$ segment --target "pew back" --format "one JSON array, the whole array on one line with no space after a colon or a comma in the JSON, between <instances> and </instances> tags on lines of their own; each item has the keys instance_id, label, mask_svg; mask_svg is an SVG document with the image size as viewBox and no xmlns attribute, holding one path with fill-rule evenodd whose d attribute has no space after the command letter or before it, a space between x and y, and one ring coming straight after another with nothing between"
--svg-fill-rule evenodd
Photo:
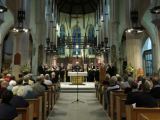
<instances>
[{"instance_id":1,"label":"pew back","mask_svg":"<svg viewBox=\"0 0 160 120\"><path fill-rule=\"evenodd\" d=\"M126 96L128 95L125 94L120 95L122 96L116 96L116 114L117 118L116 116L117 120L121 120L122 118L123 116L124 118L125 112L125 106Z\"/></svg>"},{"instance_id":2,"label":"pew back","mask_svg":"<svg viewBox=\"0 0 160 120\"><path fill-rule=\"evenodd\" d=\"M33 117L39 120L42 120L42 96L37 97L39 98L31 99L26 99L28 102L33 104Z\"/></svg>"},{"instance_id":3,"label":"pew back","mask_svg":"<svg viewBox=\"0 0 160 120\"><path fill-rule=\"evenodd\" d=\"M18 116L12 120L23 120L22 115L23 114L18 114Z\"/></svg>"},{"instance_id":4,"label":"pew back","mask_svg":"<svg viewBox=\"0 0 160 120\"><path fill-rule=\"evenodd\" d=\"M131 105L126 105L126 120L138 120L138 118L140 114L144 114L145 116L149 117L149 120L159 120L160 118L160 108L150 108L136 107L135 108Z\"/></svg>"},{"instance_id":5,"label":"pew back","mask_svg":"<svg viewBox=\"0 0 160 120\"><path fill-rule=\"evenodd\" d=\"M33 120L33 104L31 103L29 103L29 106L25 108L16 108L17 112L17 113L22 115L22 119L25 120Z\"/></svg>"},{"instance_id":6,"label":"pew back","mask_svg":"<svg viewBox=\"0 0 160 120\"><path fill-rule=\"evenodd\" d=\"M141 113L140 115L139 113L138 120L149 120L145 115Z\"/></svg>"},{"instance_id":7,"label":"pew back","mask_svg":"<svg viewBox=\"0 0 160 120\"><path fill-rule=\"evenodd\" d=\"M124 95L124 91L120 90L116 90L114 91L110 91L110 96L109 101L110 99L109 106L109 114L111 118L111 120L114 120L114 113L116 113L116 96L119 96Z\"/></svg>"}]
</instances>

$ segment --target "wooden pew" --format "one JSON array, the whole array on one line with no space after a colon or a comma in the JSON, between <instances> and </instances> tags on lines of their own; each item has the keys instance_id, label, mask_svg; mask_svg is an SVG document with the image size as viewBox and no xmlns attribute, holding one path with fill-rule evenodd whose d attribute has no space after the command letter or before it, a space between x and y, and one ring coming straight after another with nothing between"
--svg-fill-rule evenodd
<instances>
[{"instance_id":1,"label":"wooden pew","mask_svg":"<svg viewBox=\"0 0 160 120\"><path fill-rule=\"evenodd\" d=\"M45 91L42 97L42 120L46 120L47 118L46 119L47 115L47 95Z\"/></svg>"},{"instance_id":2,"label":"wooden pew","mask_svg":"<svg viewBox=\"0 0 160 120\"><path fill-rule=\"evenodd\" d=\"M33 118L35 119L42 120L42 96L37 97L39 98L31 99L26 99L28 102L33 104Z\"/></svg>"},{"instance_id":3,"label":"wooden pew","mask_svg":"<svg viewBox=\"0 0 160 120\"><path fill-rule=\"evenodd\" d=\"M53 108L55 101L54 94L55 94L53 90L53 85L49 86L48 87L48 112L50 112Z\"/></svg>"},{"instance_id":4,"label":"wooden pew","mask_svg":"<svg viewBox=\"0 0 160 120\"><path fill-rule=\"evenodd\" d=\"M116 90L114 91L110 91L110 95L109 102L110 100L109 105L109 115L111 118L111 120L114 120L114 118L116 111L116 96L119 96L124 95L124 91L120 90Z\"/></svg>"},{"instance_id":5,"label":"wooden pew","mask_svg":"<svg viewBox=\"0 0 160 120\"><path fill-rule=\"evenodd\" d=\"M149 118L147 118L144 114L141 113L140 115L139 113L138 120L149 120Z\"/></svg>"},{"instance_id":6,"label":"wooden pew","mask_svg":"<svg viewBox=\"0 0 160 120\"><path fill-rule=\"evenodd\" d=\"M58 88L59 90L60 84L58 83L54 84L53 84L52 90L54 91L54 96L55 100L54 98L54 105L58 99L60 94L59 93Z\"/></svg>"},{"instance_id":7,"label":"wooden pew","mask_svg":"<svg viewBox=\"0 0 160 120\"><path fill-rule=\"evenodd\" d=\"M18 116L12 120L23 120L22 115L23 114L18 114Z\"/></svg>"},{"instance_id":8,"label":"wooden pew","mask_svg":"<svg viewBox=\"0 0 160 120\"><path fill-rule=\"evenodd\" d=\"M46 100L46 113L47 111L46 115L48 115L50 111L50 107L51 103L50 101L49 90L47 90L47 92L46 90L44 94L46 95L45 102Z\"/></svg>"},{"instance_id":9,"label":"wooden pew","mask_svg":"<svg viewBox=\"0 0 160 120\"><path fill-rule=\"evenodd\" d=\"M99 85L98 95L98 99L101 105L102 104L103 106L103 86L101 85Z\"/></svg>"},{"instance_id":10,"label":"wooden pew","mask_svg":"<svg viewBox=\"0 0 160 120\"><path fill-rule=\"evenodd\" d=\"M139 118L140 114L144 114L147 118L148 117L149 120L159 120L160 118L160 108L156 107L157 108L150 108L138 107L134 107L131 105L126 105L126 120L138 120L138 116Z\"/></svg>"},{"instance_id":11,"label":"wooden pew","mask_svg":"<svg viewBox=\"0 0 160 120\"><path fill-rule=\"evenodd\" d=\"M116 114L117 118L116 116L117 120L121 120L123 118L121 117L125 117L122 115L125 115L125 103L127 95L125 94L123 94L119 96L116 96Z\"/></svg>"},{"instance_id":12,"label":"wooden pew","mask_svg":"<svg viewBox=\"0 0 160 120\"><path fill-rule=\"evenodd\" d=\"M22 120L33 120L33 106L34 108L33 103L29 103L29 106L24 108L16 108L17 112L17 113L22 115Z\"/></svg>"}]
</instances>

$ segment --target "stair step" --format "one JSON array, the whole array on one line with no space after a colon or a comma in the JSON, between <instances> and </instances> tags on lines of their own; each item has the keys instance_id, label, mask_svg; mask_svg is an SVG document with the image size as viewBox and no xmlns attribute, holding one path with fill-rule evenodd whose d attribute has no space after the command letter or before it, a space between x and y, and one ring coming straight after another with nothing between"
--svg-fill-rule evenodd
<instances>
[{"instance_id":1,"label":"stair step","mask_svg":"<svg viewBox=\"0 0 160 120\"><path fill-rule=\"evenodd\" d=\"M97 91L93 88L79 88L78 91L80 93L95 93ZM61 88L60 92L61 91L63 93L76 93L77 92L77 88Z\"/></svg>"}]
</instances>

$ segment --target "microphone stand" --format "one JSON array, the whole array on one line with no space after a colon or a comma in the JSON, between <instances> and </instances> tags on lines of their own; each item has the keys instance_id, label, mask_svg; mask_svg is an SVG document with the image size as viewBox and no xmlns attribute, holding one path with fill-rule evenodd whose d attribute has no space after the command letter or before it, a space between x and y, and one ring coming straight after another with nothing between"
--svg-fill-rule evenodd
<instances>
[{"instance_id":1,"label":"microphone stand","mask_svg":"<svg viewBox=\"0 0 160 120\"><path fill-rule=\"evenodd\" d=\"M77 88L77 96L76 100L71 103L76 103L74 102L79 103L77 102L85 103L85 102L80 100L78 95L79 91L78 93L79 89L78 86L78 74L79 68L77 66L76 70L77 74L76 78Z\"/></svg>"}]
</instances>

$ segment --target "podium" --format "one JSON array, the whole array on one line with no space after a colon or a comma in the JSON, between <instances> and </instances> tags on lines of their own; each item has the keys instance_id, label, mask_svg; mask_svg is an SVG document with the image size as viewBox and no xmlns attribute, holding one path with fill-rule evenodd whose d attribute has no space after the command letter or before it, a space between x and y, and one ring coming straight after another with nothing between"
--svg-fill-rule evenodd
<instances>
[{"instance_id":1,"label":"podium","mask_svg":"<svg viewBox=\"0 0 160 120\"><path fill-rule=\"evenodd\" d=\"M85 78L83 77L85 77L89 74L86 72L68 72L68 76L70 76L70 79L71 83L76 85L76 84L80 85L81 83L82 85Z\"/></svg>"}]
</instances>

